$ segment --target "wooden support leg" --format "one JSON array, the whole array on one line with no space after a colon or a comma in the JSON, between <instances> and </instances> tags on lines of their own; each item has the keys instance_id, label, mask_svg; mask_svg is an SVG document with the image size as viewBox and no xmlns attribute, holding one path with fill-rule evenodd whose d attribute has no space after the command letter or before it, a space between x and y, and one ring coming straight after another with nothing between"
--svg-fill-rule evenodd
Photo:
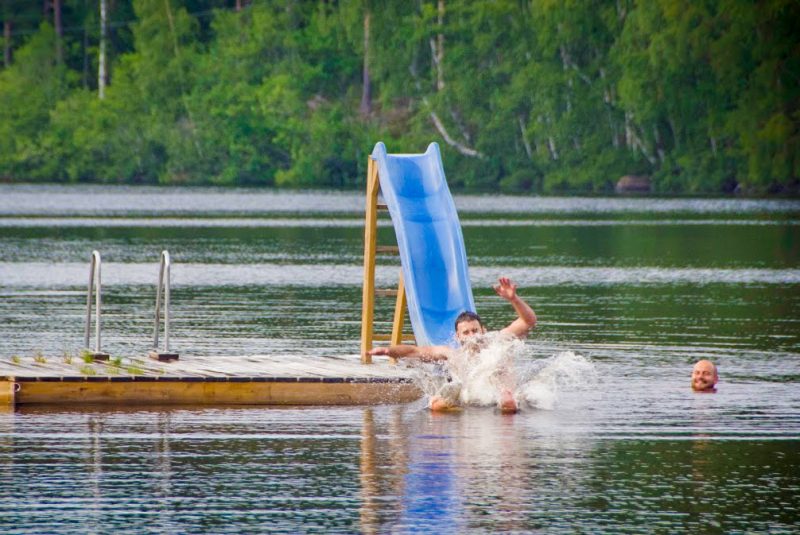
<instances>
[{"instance_id":1,"label":"wooden support leg","mask_svg":"<svg viewBox=\"0 0 800 535\"><path fill-rule=\"evenodd\" d=\"M391 342L392 345L400 345L403 341L403 329L405 317L405 311L407 306L403 275L401 269L399 276L397 295L395 306ZM397 363L397 359L391 358L390 363L395 364Z\"/></svg>"},{"instance_id":2,"label":"wooden support leg","mask_svg":"<svg viewBox=\"0 0 800 535\"><path fill-rule=\"evenodd\" d=\"M377 236L377 199L379 186L377 165L373 159L369 157L368 164L365 221L364 266L362 298L362 322L360 350L362 363L371 364L372 360L368 352L372 349L373 337L373 330L375 290L375 263Z\"/></svg>"},{"instance_id":3,"label":"wooden support leg","mask_svg":"<svg viewBox=\"0 0 800 535\"><path fill-rule=\"evenodd\" d=\"M0 381L0 407L13 407L15 404L15 397L18 386L11 376Z\"/></svg>"}]
</instances>

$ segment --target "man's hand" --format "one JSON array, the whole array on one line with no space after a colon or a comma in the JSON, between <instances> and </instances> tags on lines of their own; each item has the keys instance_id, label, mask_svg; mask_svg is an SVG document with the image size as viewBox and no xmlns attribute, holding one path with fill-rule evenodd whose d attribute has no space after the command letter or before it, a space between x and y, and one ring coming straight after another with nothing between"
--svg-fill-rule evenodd
<instances>
[{"instance_id":1,"label":"man's hand","mask_svg":"<svg viewBox=\"0 0 800 535\"><path fill-rule=\"evenodd\" d=\"M512 305L518 316L511 324L501 331L519 338L524 338L528 333L537 323L537 318L535 313L531 308L517 293L517 285L505 276L498 279L498 284L493 287L496 293Z\"/></svg>"},{"instance_id":2,"label":"man's hand","mask_svg":"<svg viewBox=\"0 0 800 535\"><path fill-rule=\"evenodd\" d=\"M505 277L500 277L498 280L498 284L492 287L496 293L501 297L509 301L513 300L516 296L517 285L510 280L509 278Z\"/></svg>"},{"instance_id":3,"label":"man's hand","mask_svg":"<svg viewBox=\"0 0 800 535\"><path fill-rule=\"evenodd\" d=\"M372 356L390 356L389 348L387 347L376 347L369 351L368 350L368 354Z\"/></svg>"}]
</instances>

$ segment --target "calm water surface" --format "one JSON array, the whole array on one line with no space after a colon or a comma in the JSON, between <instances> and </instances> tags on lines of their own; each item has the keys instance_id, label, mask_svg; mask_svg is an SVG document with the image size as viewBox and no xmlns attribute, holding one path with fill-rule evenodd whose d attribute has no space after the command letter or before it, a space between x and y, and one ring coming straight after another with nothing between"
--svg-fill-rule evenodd
<instances>
[{"instance_id":1,"label":"calm water surface","mask_svg":"<svg viewBox=\"0 0 800 535\"><path fill-rule=\"evenodd\" d=\"M513 316L488 286L500 275L512 276L541 319L526 345L525 365L550 373L539 378L547 402L508 417L480 407L448 415L430 415L422 401L404 406L325 408L224 408L24 407L0 414L0 531L5 532L303 532L512 531L581 532L796 532L800 523L800 201L458 197L477 307L492 328L502 328ZM159 252L168 248L173 258L172 346L184 355L271 354L325 355L357 352L360 318L363 197L357 193L275 193L263 191L105 187L0 186L0 356L60 358L81 348L89 254L95 248L104 255L104 349L128 360L148 351ZM722 381L716 395L692 394L688 379L692 363L701 356L719 363ZM381 257L377 278L390 285L397 273L396 259ZM590 359L592 374L570 374L568 352ZM384 222L378 239L391 244L393 230ZM393 303L378 305L387 330Z\"/></svg>"}]
</instances>

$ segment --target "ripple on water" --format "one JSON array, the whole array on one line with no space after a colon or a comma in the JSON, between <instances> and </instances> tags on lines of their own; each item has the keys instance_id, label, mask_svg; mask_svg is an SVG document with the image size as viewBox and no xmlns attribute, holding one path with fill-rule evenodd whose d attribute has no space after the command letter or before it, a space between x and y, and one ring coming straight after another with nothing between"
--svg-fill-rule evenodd
<instances>
[{"instance_id":1,"label":"ripple on water","mask_svg":"<svg viewBox=\"0 0 800 535\"><path fill-rule=\"evenodd\" d=\"M363 192L290 191L255 189L86 185L4 185L0 186L0 215L172 214L176 213L235 214L268 213L362 213L364 200ZM800 201L781 199L695 199L588 197L538 197L491 195L455 195L455 202L459 211L473 213L544 213L553 214L660 213L723 214L800 212Z\"/></svg>"},{"instance_id":2,"label":"ripple on water","mask_svg":"<svg viewBox=\"0 0 800 535\"><path fill-rule=\"evenodd\" d=\"M500 271L523 287L560 286L587 286L691 284L697 285L720 284L800 284L800 269L722 269L635 267L507 267L503 268L477 266L470 268L471 283L476 287L486 287L494 283ZM304 286L361 285L363 277L363 266L348 264L325 264L319 265L278 263L273 264L176 264L172 267L173 285L211 286L272 285ZM33 286L46 288L83 285L87 269L85 263L0 262L0 277L4 287ZM103 285L153 285L155 265L151 263L104 263L103 268ZM393 284L396 280L396 267L377 269L377 284Z\"/></svg>"}]
</instances>

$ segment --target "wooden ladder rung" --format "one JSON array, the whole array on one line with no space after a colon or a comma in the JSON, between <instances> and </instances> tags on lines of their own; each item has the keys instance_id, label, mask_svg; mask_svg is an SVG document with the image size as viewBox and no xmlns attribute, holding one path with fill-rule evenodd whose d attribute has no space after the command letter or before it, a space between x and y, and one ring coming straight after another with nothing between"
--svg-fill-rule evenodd
<instances>
[{"instance_id":1,"label":"wooden ladder rung","mask_svg":"<svg viewBox=\"0 0 800 535\"><path fill-rule=\"evenodd\" d=\"M377 210L382 211L388 211L388 206L387 204L379 203L377 205Z\"/></svg>"},{"instance_id":2,"label":"wooden ladder rung","mask_svg":"<svg viewBox=\"0 0 800 535\"><path fill-rule=\"evenodd\" d=\"M392 341L392 334L373 334L373 340L378 341ZM415 337L412 335L406 335L401 339L405 342L415 342Z\"/></svg>"},{"instance_id":3,"label":"wooden ladder rung","mask_svg":"<svg viewBox=\"0 0 800 535\"><path fill-rule=\"evenodd\" d=\"M377 246L376 249L376 253L395 254L395 255L399 254L399 247L397 246L388 245L385 245L381 246Z\"/></svg>"},{"instance_id":4,"label":"wooden ladder rung","mask_svg":"<svg viewBox=\"0 0 800 535\"><path fill-rule=\"evenodd\" d=\"M397 289L375 289L375 294L376 296L385 297L395 297L399 294Z\"/></svg>"}]
</instances>

